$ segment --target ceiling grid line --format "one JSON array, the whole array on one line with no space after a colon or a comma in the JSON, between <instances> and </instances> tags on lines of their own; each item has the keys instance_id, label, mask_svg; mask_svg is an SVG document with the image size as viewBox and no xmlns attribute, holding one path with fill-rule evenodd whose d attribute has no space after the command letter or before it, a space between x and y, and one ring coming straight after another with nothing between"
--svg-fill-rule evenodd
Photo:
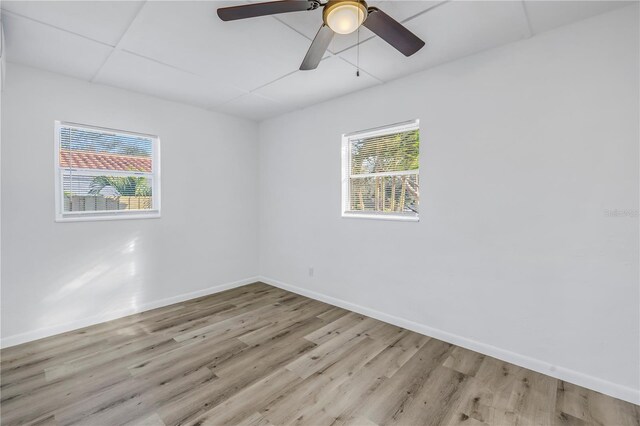
<instances>
[{"instance_id":1,"label":"ceiling grid line","mask_svg":"<svg viewBox=\"0 0 640 426\"><path fill-rule=\"evenodd\" d=\"M103 42L84 35L79 33L68 30L64 28L59 27L40 20L7 10L2 7L2 12L7 15L16 17L38 23L39 24L79 37L83 38L83 39L97 43L101 45L113 48L114 46L108 43Z\"/></svg>"},{"instance_id":2,"label":"ceiling grid line","mask_svg":"<svg viewBox=\"0 0 640 426\"><path fill-rule=\"evenodd\" d=\"M428 12L453 0L444 0L421 11L398 22L403 24L407 23L420 16ZM376 38L379 36L373 35L366 38L357 43L334 53L338 55L356 47L356 46L361 45L366 42Z\"/></svg>"},{"instance_id":3,"label":"ceiling grid line","mask_svg":"<svg viewBox=\"0 0 640 426\"><path fill-rule=\"evenodd\" d=\"M120 36L112 50L91 78L89 82L94 82L107 63L112 57L115 52L121 50L120 46L124 38L140 14L140 13L146 4L146 0L144 0L136 11L133 17L128 24Z\"/></svg>"},{"instance_id":4,"label":"ceiling grid line","mask_svg":"<svg viewBox=\"0 0 640 426\"><path fill-rule=\"evenodd\" d=\"M527 9L526 2L523 0L520 1L521 4L523 13L527 28L527 38L533 37L534 33L531 23L531 20Z\"/></svg>"},{"instance_id":5,"label":"ceiling grid line","mask_svg":"<svg viewBox=\"0 0 640 426\"><path fill-rule=\"evenodd\" d=\"M280 19L276 16L270 16L274 19L284 25L288 28L307 39L307 40L312 41L312 39L305 35L303 32L299 31L285 22Z\"/></svg>"},{"instance_id":6,"label":"ceiling grid line","mask_svg":"<svg viewBox=\"0 0 640 426\"><path fill-rule=\"evenodd\" d=\"M370 72L366 70L360 66L356 66L358 65L354 64L345 58L341 56L338 56L341 60L345 62L351 66L355 69L368 75L380 83L384 84L385 82L384 80L376 76Z\"/></svg>"},{"instance_id":7,"label":"ceiling grid line","mask_svg":"<svg viewBox=\"0 0 640 426\"><path fill-rule=\"evenodd\" d=\"M120 48L119 50L126 53L158 64L167 67L174 69L178 71L192 75L197 77L206 78L201 75L192 71L170 64L156 59L124 48Z\"/></svg>"},{"instance_id":8,"label":"ceiling grid line","mask_svg":"<svg viewBox=\"0 0 640 426\"><path fill-rule=\"evenodd\" d=\"M453 1L455 0L445 0L429 7L424 10L406 18L399 22L403 23L407 23L424 14L448 3Z\"/></svg>"}]
</instances>

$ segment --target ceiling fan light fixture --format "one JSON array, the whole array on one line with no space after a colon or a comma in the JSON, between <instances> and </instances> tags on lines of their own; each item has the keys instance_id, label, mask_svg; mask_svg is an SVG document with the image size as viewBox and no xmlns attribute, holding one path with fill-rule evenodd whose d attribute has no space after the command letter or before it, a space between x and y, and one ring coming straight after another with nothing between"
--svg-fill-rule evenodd
<instances>
[{"instance_id":1,"label":"ceiling fan light fixture","mask_svg":"<svg viewBox=\"0 0 640 426\"><path fill-rule=\"evenodd\" d=\"M217 13L220 19L224 21L232 21L262 16L274 15L293 12L311 11L323 7L323 22L312 42L301 64L299 69L304 71L316 69L323 58L335 34L347 34L355 32L362 25L400 52L406 56L411 56L424 46L425 42L414 34L399 22L376 7L368 7L366 0L270 0L270 1L218 8Z\"/></svg>"},{"instance_id":2,"label":"ceiling fan light fixture","mask_svg":"<svg viewBox=\"0 0 640 426\"><path fill-rule=\"evenodd\" d=\"M325 7L323 13L323 20L335 33L342 34L349 34L357 30L367 17L367 7L365 1L349 0L338 0L336 1L330 1Z\"/></svg>"}]
</instances>

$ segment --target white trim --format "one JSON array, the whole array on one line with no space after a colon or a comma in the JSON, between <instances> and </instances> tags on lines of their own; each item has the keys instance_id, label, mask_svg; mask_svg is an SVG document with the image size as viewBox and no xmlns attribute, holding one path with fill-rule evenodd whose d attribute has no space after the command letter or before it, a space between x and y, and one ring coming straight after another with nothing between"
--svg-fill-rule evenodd
<instances>
[{"instance_id":1,"label":"white trim","mask_svg":"<svg viewBox=\"0 0 640 426\"><path fill-rule=\"evenodd\" d=\"M60 215L56 215L55 222L72 222L95 221L129 220L130 219L156 219L162 217L159 211L151 209L143 210L135 210L91 211L70 212Z\"/></svg>"},{"instance_id":2,"label":"white trim","mask_svg":"<svg viewBox=\"0 0 640 426\"><path fill-rule=\"evenodd\" d=\"M341 167L342 171L341 182L341 215L344 215L345 212L349 210L350 200L350 163L349 140L347 135L343 135L341 145Z\"/></svg>"},{"instance_id":3,"label":"white trim","mask_svg":"<svg viewBox=\"0 0 640 426\"><path fill-rule=\"evenodd\" d=\"M73 168L65 167L61 170L72 172L76 172L79 174L86 176L102 176L107 175L117 177L127 177L132 176L141 177L154 178L154 174L150 173L134 171L124 171L104 169L95 169Z\"/></svg>"},{"instance_id":4,"label":"white trim","mask_svg":"<svg viewBox=\"0 0 640 426\"><path fill-rule=\"evenodd\" d=\"M60 189L62 182L62 178L59 165L60 163L60 142L59 138L60 128L62 123L59 121L54 121L54 154L53 158L54 164L54 180L55 218L57 220L64 208L64 191Z\"/></svg>"},{"instance_id":5,"label":"white trim","mask_svg":"<svg viewBox=\"0 0 640 426\"><path fill-rule=\"evenodd\" d=\"M398 221L419 222L419 216L415 215L397 215L385 213L373 214L375 213L363 213L350 211L342 212L342 218L355 219L366 219L381 220Z\"/></svg>"},{"instance_id":6,"label":"white trim","mask_svg":"<svg viewBox=\"0 0 640 426\"><path fill-rule=\"evenodd\" d=\"M152 165L153 169L152 171L155 175L152 180L153 184L152 195L153 210L157 210L159 218L161 214L161 197L162 193L161 186L162 179L161 178L161 140L159 136L155 136L155 143L152 144L153 150L152 159L153 157Z\"/></svg>"},{"instance_id":7,"label":"white trim","mask_svg":"<svg viewBox=\"0 0 640 426\"><path fill-rule=\"evenodd\" d=\"M109 128L93 125L72 122L66 121L60 121L58 120L55 122L61 126L65 126L79 128L90 129L99 131L103 133L112 135L130 137L128 136L133 136L154 139L159 137L156 135L149 134L126 130L117 129Z\"/></svg>"},{"instance_id":8,"label":"white trim","mask_svg":"<svg viewBox=\"0 0 640 426\"><path fill-rule=\"evenodd\" d=\"M520 354L435 328L340 299L286 283L264 276L260 276L258 281L289 291L374 318L379 320L471 350L559 379L617 398L640 405L640 389L635 389L564 367L554 365L548 362Z\"/></svg>"},{"instance_id":9,"label":"white trim","mask_svg":"<svg viewBox=\"0 0 640 426\"><path fill-rule=\"evenodd\" d=\"M55 209L55 222L105 221L109 220L140 219L161 218L161 167L160 148L161 142L158 136L136 132L120 130L56 120L54 124L54 161L55 185L54 189ZM64 170L78 171L84 175L95 176L107 174L117 176L142 176L151 178L152 186L152 208L147 210L123 210L75 212L64 212L64 194L62 181L63 177L62 172L63 168L60 167L60 127L71 127L79 129L96 130L106 134L147 138L152 140L152 165L153 169L151 173L139 172L126 172L111 170L103 170L76 168L64 168Z\"/></svg>"},{"instance_id":10,"label":"white trim","mask_svg":"<svg viewBox=\"0 0 640 426\"><path fill-rule=\"evenodd\" d=\"M352 140L354 136L358 136L358 138L365 138L405 131L415 130L419 128L419 119L402 122L364 130L347 133L342 136ZM391 129L393 131L388 131Z\"/></svg>"},{"instance_id":11,"label":"white trim","mask_svg":"<svg viewBox=\"0 0 640 426\"><path fill-rule=\"evenodd\" d=\"M415 175L419 175L419 169L412 170L401 171L383 172L369 173L357 174L351 174L350 177L352 179L362 178L377 177L401 176Z\"/></svg>"},{"instance_id":12,"label":"white trim","mask_svg":"<svg viewBox=\"0 0 640 426\"><path fill-rule=\"evenodd\" d=\"M66 332L120 318L134 314L162 307L207 295L213 294L259 281L258 277L251 277L236 281L229 282L204 289L178 295L154 301L144 303L134 308L130 307L124 309L112 311L104 313L62 324L43 328L11 336L3 337L0 340L0 347L5 348Z\"/></svg>"}]
</instances>

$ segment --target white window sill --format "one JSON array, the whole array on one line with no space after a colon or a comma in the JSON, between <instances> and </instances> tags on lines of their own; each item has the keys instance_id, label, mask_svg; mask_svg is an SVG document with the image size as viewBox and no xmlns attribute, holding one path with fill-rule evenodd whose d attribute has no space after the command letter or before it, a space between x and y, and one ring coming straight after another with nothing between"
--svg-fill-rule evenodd
<instances>
[{"instance_id":1,"label":"white window sill","mask_svg":"<svg viewBox=\"0 0 640 426\"><path fill-rule=\"evenodd\" d=\"M146 210L144 211L129 211L125 213L119 213L115 214L111 213L99 213L85 212L62 214L57 215L54 222L72 222L95 221L127 220L132 219L153 219L162 217L159 210Z\"/></svg>"},{"instance_id":2,"label":"white window sill","mask_svg":"<svg viewBox=\"0 0 640 426\"><path fill-rule=\"evenodd\" d=\"M372 214L350 213L345 212L341 214L343 218L355 219L382 220L392 221L415 222L419 222L419 216L406 216L394 215Z\"/></svg>"}]
</instances>

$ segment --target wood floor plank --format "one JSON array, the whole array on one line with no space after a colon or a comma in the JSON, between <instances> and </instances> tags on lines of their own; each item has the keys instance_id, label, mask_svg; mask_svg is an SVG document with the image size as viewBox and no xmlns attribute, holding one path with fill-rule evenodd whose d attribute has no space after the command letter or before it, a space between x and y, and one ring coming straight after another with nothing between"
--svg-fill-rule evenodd
<instances>
[{"instance_id":1,"label":"wood floor plank","mask_svg":"<svg viewBox=\"0 0 640 426\"><path fill-rule=\"evenodd\" d=\"M318 315L319 318L328 323L332 322L349 313L350 311L337 307L330 307L330 309Z\"/></svg>"},{"instance_id":2,"label":"wood floor plank","mask_svg":"<svg viewBox=\"0 0 640 426\"><path fill-rule=\"evenodd\" d=\"M469 376L474 376L480 367L484 359L484 355L459 347L455 347L443 365L451 369L462 373Z\"/></svg>"},{"instance_id":3,"label":"wood floor plank","mask_svg":"<svg viewBox=\"0 0 640 426\"><path fill-rule=\"evenodd\" d=\"M269 375L273 371L281 368L292 359L303 354L315 345L303 339L298 339L294 342L291 342L288 347L264 357L256 357L255 360L260 362L261 368L243 369L234 369L234 374L226 374L214 382L194 388L194 391L180 399L164 405L157 410L161 417L167 424L187 424L217 405L222 403L247 387ZM216 372L216 366L211 367Z\"/></svg>"},{"instance_id":4,"label":"wood floor plank","mask_svg":"<svg viewBox=\"0 0 640 426\"><path fill-rule=\"evenodd\" d=\"M130 376L123 368L107 369L95 371L87 371L77 375L50 382L45 382L39 386L24 390L16 397L2 403L2 424L22 424L53 412L59 408L68 406L77 401L105 391L111 387L128 380Z\"/></svg>"},{"instance_id":5,"label":"wood floor plank","mask_svg":"<svg viewBox=\"0 0 640 426\"><path fill-rule=\"evenodd\" d=\"M138 420L129 423L129 425L134 426L166 426L164 422L162 420L158 415L157 413L154 413L143 419L138 421Z\"/></svg>"},{"instance_id":6,"label":"wood floor plank","mask_svg":"<svg viewBox=\"0 0 640 426\"><path fill-rule=\"evenodd\" d=\"M391 342L387 348L375 358L369 362L369 366L385 376L390 378L425 344L431 339L422 335L405 330L402 334L398 336L396 341Z\"/></svg>"},{"instance_id":7,"label":"wood floor plank","mask_svg":"<svg viewBox=\"0 0 640 426\"><path fill-rule=\"evenodd\" d=\"M297 373L300 377L305 378L310 376L314 373L335 362L346 352L363 340L369 337L365 334L380 324L379 321L371 318L367 318L361 321L357 320L355 324L351 327L346 329L336 337L318 346L304 355L299 357L287 365L286 368Z\"/></svg>"},{"instance_id":8,"label":"wood floor plank","mask_svg":"<svg viewBox=\"0 0 640 426\"><path fill-rule=\"evenodd\" d=\"M236 354L248 347L246 344L236 339L231 338L223 341L213 340L199 340L147 358L142 359L128 367L129 373L134 376L152 376L155 374L169 370L178 370L180 373L217 363L228 358L230 354Z\"/></svg>"},{"instance_id":9,"label":"wood floor plank","mask_svg":"<svg viewBox=\"0 0 640 426\"><path fill-rule=\"evenodd\" d=\"M308 334L305 338L317 344L321 344L330 340L339 335L344 331L351 328L359 322L368 318L356 313L348 313L348 314L337 319L318 329L313 332Z\"/></svg>"},{"instance_id":10,"label":"wood floor plank","mask_svg":"<svg viewBox=\"0 0 640 426\"><path fill-rule=\"evenodd\" d=\"M307 320L294 324L274 338L267 344L257 344L247 347L232 358L228 358L210 366L215 373L223 377L246 373L247 371L256 370L267 367L282 360L299 359L303 354L307 353L317 346L313 343L301 338L303 334L308 332L309 329L317 327L319 320L315 318L309 318Z\"/></svg>"},{"instance_id":11,"label":"wood floor plank","mask_svg":"<svg viewBox=\"0 0 640 426\"><path fill-rule=\"evenodd\" d=\"M242 422L255 423L256 415L256 411L263 409L267 406L275 399L289 388L293 387L302 380L295 374L285 369L278 369L269 375L242 390L225 401L200 415L193 420L194 424L211 425L227 424L232 425L237 424ZM268 423L268 419L258 414L260 421Z\"/></svg>"},{"instance_id":12,"label":"wood floor plank","mask_svg":"<svg viewBox=\"0 0 640 426\"><path fill-rule=\"evenodd\" d=\"M65 363L44 369L46 381L52 381L64 377L70 377L80 372L92 369L105 368L105 365L123 365L141 359L147 358L159 353L164 352L178 346L174 340L165 336L160 335L158 336L150 336L108 349L98 355L94 354L65 362Z\"/></svg>"},{"instance_id":13,"label":"wood floor plank","mask_svg":"<svg viewBox=\"0 0 640 426\"><path fill-rule=\"evenodd\" d=\"M456 404L452 404L451 408L443 423L444 424L486 424L491 415L490 410L493 393L474 377L468 377L466 385Z\"/></svg>"},{"instance_id":14,"label":"wood floor plank","mask_svg":"<svg viewBox=\"0 0 640 426\"><path fill-rule=\"evenodd\" d=\"M310 319L315 315L327 311L327 305L314 301L307 300L288 309L283 310L276 316L271 318L270 323L260 329L244 334L238 338L249 345L257 344L280 337L282 333L286 333L296 324L300 324Z\"/></svg>"},{"instance_id":15,"label":"wood floor plank","mask_svg":"<svg viewBox=\"0 0 640 426\"><path fill-rule=\"evenodd\" d=\"M297 386L279 396L275 402L261 413L274 424L303 424L314 421L320 424L331 424L343 412L343 407L330 402L335 400L342 392L341 387L359 373L365 364L385 347L384 343L365 336L336 362L332 363L308 377Z\"/></svg>"},{"instance_id":16,"label":"wood floor plank","mask_svg":"<svg viewBox=\"0 0 640 426\"><path fill-rule=\"evenodd\" d=\"M450 411L456 404L467 384L467 375L440 365L429 376L421 386L417 387L412 398L408 398L399 410L384 424L392 424L396 425L411 424L439 425L444 423Z\"/></svg>"},{"instance_id":17,"label":"wood floor plank","mask_svg":"<svg viewBox=\"0 0 640 426\"><path fill-rule=\"evenodd\" d=\"M561 425L640 426L640 407L508 363L355 313L260 283L256 283L5 349L0 351L0 424L5 425L139 425L143 426L218 425L276 426L285 424L370 426L393 425Z\"/></svg>"},{"instance_id":18,"label":"wood floor plank","mask_svg":"<svg viewBox=\"0 0 640 426\"><path fill-rule=\"evenodd\" d=\"M370 368L369 362L379 354L385 346L383 342L372 339L367 339L348 354L354 360L350 363L341 361L320 372L323 376L331 379L329 385L325 387L326 403L322 404L313 404L309 407L305 407L307 417L316 420L321 424L340 424L346 421L353 422L356 417L353 415L358 407L384 383L387 378L379 374L377 370ZM342 375L335 378L331 377L332 371L340 372L342 369Z\"/></svg>"},{"instance_id":19,"label":"wood floor plank","mask_svg":"<svg viewBox=\"0 0 640 426\"><path fill-rule=\"evenodd\" d=\"M275 426L272 424L259 413L254 413L254 414L241 421L237 423L237 426Z\"/></svg>"},{"instance_id":20,"label":"wood floor plank","mask_svg":"<svg viewBox=\"0 0 640 426\"><path fill-rule=\"evenodd\" d=\"M402 413L404 408L410 400L414 398L416 394L435 370L444 361L451 351L451 345L437 340L431 339L415 353L409 361L388 380L381 384L379 388L368 398L362 404L355 414L368 419L378 424L386 424L392 422Z\"/></svg>"}]
</instances>

